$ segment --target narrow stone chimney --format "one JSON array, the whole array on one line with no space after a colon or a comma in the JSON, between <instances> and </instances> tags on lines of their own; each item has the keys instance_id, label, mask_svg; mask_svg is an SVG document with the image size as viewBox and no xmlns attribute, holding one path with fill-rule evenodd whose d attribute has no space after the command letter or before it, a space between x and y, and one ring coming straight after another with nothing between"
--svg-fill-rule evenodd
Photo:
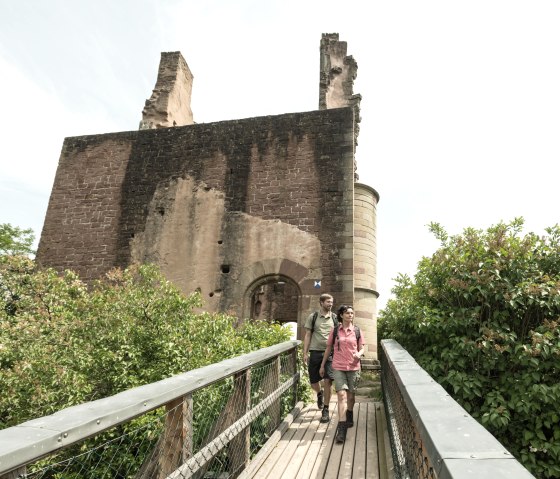
<instances>
[{"instance_id":1,"label":"narrow stone chimney","mask_svg":"<svg viewBox=\"0 0 560 479\"><path fill-rule=\"evenodd\" d=\"M359 132L360 112L360 107L361 95L353 92L354 81L357 75L358 65L352 56L347 56L347 42L339 41L339 33L328 34L324 33L322 36L320 48L320 75L319 110L346 107L350 106L354 108L355 125L354 129L356 146ZM358 180L358 176L355 172L355 179Z\"/></svg>"},{"instance_id":2,"label":"narrow stone chimney","mask_svg":"<svg viewBox=\"0 0 560 479\"><path fill-rule=\"evenodd\" d=\"M191 108L191 99L193 76L186 62L180 52L162 52L156 84L151 96L146 102L143 111L139 129L153 129L194 124Z\"/></svg>"}]
</instances>

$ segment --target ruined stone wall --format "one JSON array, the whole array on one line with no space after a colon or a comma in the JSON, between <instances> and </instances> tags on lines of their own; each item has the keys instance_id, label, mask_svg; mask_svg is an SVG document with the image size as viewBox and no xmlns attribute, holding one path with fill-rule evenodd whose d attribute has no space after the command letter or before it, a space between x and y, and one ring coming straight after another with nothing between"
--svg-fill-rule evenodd
<instances>
[{"instance_id":1,"label":"ruined stone wall","mask_svg":"<svg viewBox=\"0 0 560 479\"><path fill-rule=\"evenodd\" d=\"M60 269L74 269L86 280L95 279L114 266L126 266L134 262L154 262L186 293L200 289L207 310L228 311L244 317L249 313L251 287L266 277L289 281L300 294L298 309L301 318L317 307L317 296L323 292L332 292L338 304L353 301L353 279L354 115L352 107L170 128L70 138L65 140L37 256L38 263Z\"/></svg>"},{"instance_id":2,"label":"ruined stone wall","mask_svg":"<svg viewBox=\"0 0 560 479\"><path fill-rule=\"evenodd\" d=\"M193 80L193 76L186 62L180 52L162 52L156 84L150 98L146 100L140 124L140 129L162 128L189 125L194 123L191 107L191 100Z\"/></svg>"}]
</instances>

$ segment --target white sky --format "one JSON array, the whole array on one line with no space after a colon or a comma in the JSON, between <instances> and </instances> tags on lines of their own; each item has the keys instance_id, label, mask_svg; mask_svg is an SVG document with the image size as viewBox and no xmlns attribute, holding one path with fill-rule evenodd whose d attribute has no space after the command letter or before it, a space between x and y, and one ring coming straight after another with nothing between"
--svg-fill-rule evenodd
<instances>
[{"instance_id":1,"label":"white sky","mask_svg":"<svg viewBox=\"0 0 560 479\"><path fill-rule=\"evenodd\" d=\"M528 229L539 233L558 222L556 204L560 147L560 1L427 0L392 1L218 0L0 0L0 85L1 97L0 222L33 228L39 237L64 137L137 129L142 109L155 84L161 51L181 51L194 75L192 110L197 123L312 110L318 108L319 50L321 34L338 32L359 65L354 91L362 95L362 119L357 156L359 180L375 188L381 195L378 211L378 286L381 309L390 295L392 280L398 273L413 274L420 257L431 254L438 246L425 226L432 221L440 222L451 234L470 226L482 228L523 215Z\"/></svg>"}]
</instances>

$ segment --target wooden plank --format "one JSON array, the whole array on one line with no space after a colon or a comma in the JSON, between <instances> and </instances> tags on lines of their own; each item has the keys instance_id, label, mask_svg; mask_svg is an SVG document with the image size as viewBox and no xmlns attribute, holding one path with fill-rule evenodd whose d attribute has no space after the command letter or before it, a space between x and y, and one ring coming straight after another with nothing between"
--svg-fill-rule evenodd
<instances>
[{"instance_id":1,"label":"wooden plank","mask_svg":"<svg viewBox=\"0 0 560 479\"><path fill-rule=\"evenodd\" d=\"M351 478L354 461L355 448L356 444L357 422L359 415L360 404L355 402L354 409L354 426L347 429L347 433L340 465L338 478Z\"/></svg>"},{"instance_id":2,"label":"wooden plank","mask_svg":"<svg viewBox=\"0 0 560 479\"><path fill-rule=\"evenodd\" d=\"M387 464L385 452L385 440L383 432L383 422L384 416L381 402L376 408L376 415L377 437L377 444L379 464L379 475L381 479L388 479L387 468Z\"/></svg>"},{"instance_id":3,"label":"wooden plank","mask_svg":"<svg viewBox=\"0 0 560 479\"><path fill-rule=\"evenodd\" d=\"M369 478L380 477L379 472L379 455L377 447L377 424L376 420L378 403L371 403L368 405L366 426L366 473L365 477Z\"/></svg>"},{"instance_id":4,"label":"wooden plank","mask_svg":"<svg viewBox=\"0 0 560 479\"><path fill-rule=\"evenodd\" d=\"M382 431L378 431L378 434L383 436L384 450L379 449L379 456L384 455L385 457L386 477L390 479L394 478L394 467L392 457L391 445L388 430L388 420L383 403L380 403L381 421L382 427Z\"/></svg>"},{"instance_id":5,"label":"wooden plank","mask_svg":"<svg viewBox=\"0 0 560 479\"><path fill-rule=\"evenodd\" d=\"M330 460L331 453L334 443L337 421L338 423L337 403L335 400L331 400L329 407L329 411L332 411L331 420L328 424L326 432L318 452L317 457L309 478L323 478L327 469L331 467ZM331 397L336 399L336 394ZM338 463L336 469L338 472Z\"/></svg>"},{"instance_id":6,"label":"wooden plank","mask_svg":"<svg viewBox=\"0 0 560 479\"><path fill-rule=\"evenodd\" d=\"M275 479L279 476L279 471L283 466L279 464L277 467L276 462L282 457L283 463L287 460L284 454L290 442L295 441L299 442L305 431L307 425L312 419L316 412L316 411L303 410L305 411L298 416L269 455L267 459L262 465L253 477L255 478L264 479L268 477Z\"/></svg>"},{"instance_id":7,"label":"wooden plank","mask_svg":"<svg viewBox=\"0 0 560 479\"><path fill-rule=\"evenodd\" d=\"M320 414L314 405L308 405L302 412L303 418L298 422L296 431L293 424L290 438L283 437L284 445L283 449L275 448L257 474L242 477L297 479L328 479L332 478L343 479L379 479L379 458L382 454L386 460L386 437L378 441L377 432L383 433L383 422L382 410L375 410L382 405L369 401L357 402L354 410L355 426L349 429L346 441L343 445L335 443L334 438L338 419L336 403L330 403L331 421L325 424L319 422ZM385 449L378 451L378 444Z\"/></svg>"},{"instance_id":8,"label":"wooden plank","mask_svg":"<svg viewBox=\"0 0 560 479\"><path fill-rule=\"evenodd\" d=\"M257 454L251 461L248 466L238 477L238 479L245 479L252 478L254 473L260 468L274 448L291 425L297 416L299 416L304 408L303 402L299 402L293 410L288 414L284 420Z\"/></svg>"},{"instance_id":9,"label":"wooden plank","mask_svg":"<svg viewBox=\"0 0 560 479\"><path fill-rule=\"evenodd\" d=\"M366 478L366 459L367 437L366 433L368 416L368 409L373 403L364 402L359 404L359 409L357 409L358 403L356 405L354 409L356 434L354 457L354 466L352 470L352 479L362 479ZM377 477L375 476L367 476L370 477Z\"/></svg>"},{"instance_id":10,"label":"wooden plank","mask_svg":"<svg viewBox=\"0 0 560 479\"><path fill-rule=\"evenodd\" d=\"M336 427L339 421L338 411L336 412L334 421L332 421L330 432L332 433L332 437L329 438L330 453L327 464L322 475L316 476L317 477L321 477L325 479L338 479L339 475L338 474L343 451L345 446L344 443L340 444L335 441Z\"/></svg>"},{"instance_id":11,"label":"wooden plank","mask_svg":"<svg viewBox=\"0 0 560 479\"><path fill-rule=\"evenodd\" d=\"M286 466L281 476L282 479L291 479L295 478L301 466L313 458L307 456L309 449L318 427L321 424L319 420L321 416L321 412L316 410L312 420L308 423L301 441L298 443L291 441L283 456L287 462Z\"/></svg>"},{"instance_id":12,"label":"wooden plank","mask_svg":"<svg viewBox=\"0 0 560 479\"><path fill-rule=\"evenodd\" d=\"M329 407L331 419L330 423L320 423L315 431L315 434L307 451L307 455L295 477L295 479L309 479L313 477L312 472L319 459L319 455L322 445L325 440L326 434L330 424L333 422L333 409Z\"/></svg>"}]
</instances>

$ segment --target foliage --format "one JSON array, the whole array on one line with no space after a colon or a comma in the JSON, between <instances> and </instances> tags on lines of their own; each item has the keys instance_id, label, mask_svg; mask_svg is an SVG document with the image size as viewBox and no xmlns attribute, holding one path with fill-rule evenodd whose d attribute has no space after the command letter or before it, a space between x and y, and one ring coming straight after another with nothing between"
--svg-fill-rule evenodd
<instances>
[{"instance_id":1,"label":"foliage","mask_svg":"<svg viewBox=\"0 0 560 479\"><path fill-rule=\"evenodd\" d=\"M35 237L32 229L23 229L11 225L7 223L0 224L0 255L23 255L34 254L34 251L31 247Z\"/></svg>"},{"instance_id":2,"label":"foliage","mask_svg":"<svg viewBox=\"0 0 560 479\"><path fill-rule=\"evenodd\" d=\"M201 301L199 293L186 297L152 266L132 267L124 271L114 270L89 288L73 273L68 271L61 275L52 270L37 270L33 261L23 256L0 255L0 392L0 429L12 426L33 418L51 414L63 408L115 394L122 391L288 340L291 334L287 328L265 322L249 322L239 325L237 318L222 314L199 312ZM151 418L144 416L131 423L131 428Z\"/></svg>"},{"instance_id":3,"label":"foliage","mask_svg":"<svg viewBox=\"0 0 560 479\"><path fill-rule=\"evenodd\" d=\"M501 223L486 230L465 229L461 235L449 237L440 225L431 223L430 228L442 244L431 258L423 258L419 263L414 280L405 275L397 277L393 300L389 301L379 320L379 337L396 339L456 400L494 435L536 476L545 478L560 477L560 227L547 228L546 235L522 234L523 220L517 219L508 224Z\"/></svg>"},{"instance_id":4,"label":"foliage","mask_svg":"<svg viewBox=\"0 0 560 479\"><path fill-rule=\"evenodd\" d=\"M289 332L279 326L261 322L250 322L236 329L236 318L222 314L196 313L192 310L201 306L200 296L196 293L186 298L152 266L133 267L126 271L114 270L89 291L74 273L66 272L62 277L52 270L35 271L32 261L23 257L1 257L0 262L0 279L3 292L0 337L0 389L5 392L0 398L0 427L7 427L31 418L51 413L64 407L114 394L121 391L287 340Z\"/></svg>"}]
</instances>

